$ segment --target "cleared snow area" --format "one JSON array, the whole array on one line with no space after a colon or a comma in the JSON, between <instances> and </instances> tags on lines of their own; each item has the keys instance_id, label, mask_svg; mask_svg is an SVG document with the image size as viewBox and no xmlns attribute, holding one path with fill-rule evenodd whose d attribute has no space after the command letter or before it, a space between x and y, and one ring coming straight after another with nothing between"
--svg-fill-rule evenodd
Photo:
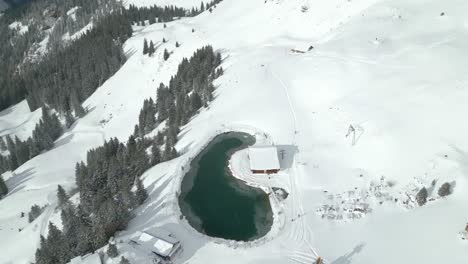
<instances>
[{"instance_id":1,"label":"cleared snow area","mask_svg":"<svg viewBox=\"0 0 468 264\"><path fill-rule=\"evenodd\" d=\"M203 45L210 44L222 53L225 74L216 81L215 100L182 130L177 148L183 156L151 168L142 176L151 198L137 209L128 229L116 236L118 249L134 263L150 263L149 253L127 243L129 237L138 232L161 227L171 232L182 244L183 250L174 263L214 263L215 259L227 263L312 263L320 254L326 263L341 264L447 263L464 264L468 261L468 242L459 238L468 220L468 146L466 114L468 110L468 52L468 20L466 13L468 2L460 0L441 1L417 0L342 0L304 1L224 0L212 12L168 23L135 28L134 36L124 45L129 61L83 104L91 111L57 141L55 148L27 162L6 178L12 192L0 202L0 233L1 263L26 263L33 261L40 234L45 234L48 219L57 219L55 193L57 183L69 190L74 188L74 164L84 158L88 149L98 146L113 136L125 141L132 132L144 99L155 96L157 86L176 72L178 63ZM241 154L235 154L231 163L239 162L240 176L259 186L284 188L290 193L286 200L273 203L275 215L274 229L262 240L245 243L210 238L198 233L181 218L176 196L183 174L192 158L217 134L231 130L265 134L277 145L290 146L290 162L277 178L253 178L241 171L246 161ZM434 178L438 181L430 197L435 198L423 207L406 205L393 199L412 199L421 186L430 187ZM48 205L45 212L31 224L19 216L22 211L27 212L34 203ZM321 207L340 204L343 220L331 219L319 212ZM346 210L361 208L356 200L363 197L370 210L359 217L347 217ZM453 182L453 194L445 198L437 197L437 187L444 182ZM156 42L157 50L153 57L142 56L144 38ZM167 61L162 60L164 48L173 53ZM351 124L356 131L346 136ZM132 0L144 6L150 2ZM175 49L176 40L182 45Z\"/></svg>"}]
</instances>

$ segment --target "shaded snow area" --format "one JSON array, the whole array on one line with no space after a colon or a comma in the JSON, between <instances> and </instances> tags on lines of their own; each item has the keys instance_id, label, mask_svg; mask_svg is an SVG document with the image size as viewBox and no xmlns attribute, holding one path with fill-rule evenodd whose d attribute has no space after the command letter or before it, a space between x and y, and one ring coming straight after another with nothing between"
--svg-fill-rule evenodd
<instances>
[{"instance_id":1,"label":"shaded snow area","mask_svg":"<svg viewBox=\"0 0 468 264\"><path fill-rule=\"evenodd\" d=\"M210 12L168 23L135 28L134 36L125 43L125 51L129 59L125 65L83 104L91 111L56 141L55 147L24 164L15 171L4 175L11 192L0 203L0 263L28 263L33 260L40 234L46 234L47 221L60 221L55 192L59 183L69 190L75 188L74 165L86 157L86 151L115 136L124 141L132 133L144 100L155 95L160 81L167 84L183 57L190 57L196 49L209 44L222 53L225 74L216 80L215 100L182 129L176 149L183 154L177 159L157 165L142 175L150 198L137 209L128 229L116 235L116 247L133 263L152 263L153 255L146 249L129 242L139 232L151 232L159 228L165 229L181 242L183 250L176 256L174 263L251 263L266 264L313 263L319 255L329 264L350 264L439 263L466 264L468 259L468 242L465 227L468 220L468 124L465 120L468 109L468 52L468 34L467 1L405 0L225 0ZM180 183L190 161L217 134L231 130L248 132L256 136L259 144L275 144L285 152L280 160L281 170L277 175L254 175L250 173L246 150L234 153L229 165L235 176L270 193L274 216L273 228L265 237L253 242L237 242L211 238L196 232L181 215L177 202ZM2 113L1 130L20 131L16 127L35 114L19 109L21 104ZM33 203L45 207L44 213L30 225L20 212L28 212ZM152 57L142 55L143 39L155 42L157 49ZM428 190L428 201L423 207L415 202L416 194L423 186ZM452 195L441 198L436 190L445 182L452 183ZM271 192L274 187L284 189L290 194L283 201ZM163 0L146 1L128 0L138 5L161 4ZM163 58L164 48L172 53L166 62ZM182 1L199 7L200 2Z\"/></svg>"}]
</instances>

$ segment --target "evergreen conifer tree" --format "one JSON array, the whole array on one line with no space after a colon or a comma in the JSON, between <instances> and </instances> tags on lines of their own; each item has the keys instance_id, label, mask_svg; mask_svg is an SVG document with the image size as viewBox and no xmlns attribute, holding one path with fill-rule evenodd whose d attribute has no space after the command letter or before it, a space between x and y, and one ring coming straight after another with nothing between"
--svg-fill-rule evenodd
<instances>
[{"instance_id":1,"label":"evergreen conifer tree","mask_svg":"<svg viewBox=\"0 0 468 264\"><path fill-rule=\"evenodd\" d=\"M4 197L8 192L8 189L4 180L2 176L0 174L0 198Z\"/></svg>"},{"instance_id":2,"label":"evergreen conifer tree","mask_svg":"<svg viewBox=\"0 0 468 264\"><path fill-rule=\"evenodd\" d=\"M152 146L152 155L151 162L153 166L154 166L160 163L161 161L161 155L157 140L155 139Z\"/></svg>"},{"instance_id":3,"label":"evergreen conifer tree","mask_svg":"<svg viewBox=\"0 0 468 264\"><path fill-rule=\"evenodd\" d=\"M149 49L148 50L149 56L152 56L154 54L155 50L155 49L153 41L150 41Z\"/></svg>"},{"instance_id":4,"label":"evergreen conifer tree","mask_svg":"<svg viewBox=\"0 0 468 264\"><path fill-rule=\"evenodd\" d=\"M144 39L143 53L144 55L148 54L149 50L149 48L148 43L146 39Z\"/></svg>"},{"instance_id":5,"label":"evergreen conifer tree","mask_svg":"<svg viewBox=\"0 0 468 264\"><path fill-rule=\"evenodd\" d=\"M112 258L118 257L119 253L115 244L113 243L109 243L109 245L107 251L107 255Z\"/></svg>"},{"instance_id":6,"label":"evergreen conifer tree","mask_svg":"<svg viewBox=\"0 0 468 264\"><path fill-rule=\"evenodd\" d=\"M144 187L142 182L140 178L138 176L136 179L136 184L137 188L136 193L136 198L139 205L143 204L144 202L148 197L148 195L145 188Z\"/></svg>"},{"instance_id":7,"label":"evergreen conifer tree","mask_svg":"<svg viewBox=\"0 0 468 264\"><path fill-rule=\"evenodd\" d=\"M130 261L126 258L123 256L122 255L120 262L120 264L130 264Z\"/></svg>"},{"instance_id":8,"label":"evergreen conifer tree","mask_svg":"<svg viewBox=\"0 0 468 264\"><path fill-rule=\"evenodd\" d=\"M42 208L40 207L36 204L35 204L31 207L31 211L28 214L28 220L30 223L36 219L42 212Z\"/></svg>"},{"instance_id":9,"label":"evergreen conifer tree","mask_svg":"<svg viewBox=\"0 0 468 264\"><path fill-rule=\"evenodd\" d=\"M5 141L3 137L0 137L0 150L2 151L6 151L7 149L7 147Z\"/></svg>"},{"instance_id":10,"label":"evergreen conifer tree","mask_svg":"<svg viewBox=\"0 0 468 264\"><path fill-rule=\"evenodd\" d=\"M58 185L57 190L58 207L63 208L64 206L69 204L69 197L66 192L61 185Z\"/></svg>"},{"instance_id":11,"label":"evergreen conifer tree","mask_svg":"<svg viewBox=\"0 0 468 264\"><path fill-rule=\"evenodd\" d=\"M16 147L15 143L11 138L9 135L6 137L6 141L9 153L10 153L9 158L9 168L12 170L14 170L19 166L18 161L16 155Z\"/></svg>"},{"instance_id":12,"label":"evergreen conifer tree","mask_svg":"<svg viewBox=\"0 0 468 264\"><path fill-rule=\"evenodd\" d=\"M163 57L166 62L170 56L170 54L167 50L166 48L164 51L164 53Z\"/></svg>"}]
</instances>

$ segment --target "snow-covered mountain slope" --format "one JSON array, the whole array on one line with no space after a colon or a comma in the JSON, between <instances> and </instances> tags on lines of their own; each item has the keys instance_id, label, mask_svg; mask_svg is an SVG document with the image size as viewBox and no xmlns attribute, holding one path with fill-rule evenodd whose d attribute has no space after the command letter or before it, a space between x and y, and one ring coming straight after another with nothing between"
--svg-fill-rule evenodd
<instances>
[{"instance_id":1,"label":"snow-covered mountain slope","mask_svg":"<svg viewBox=\"0 0 468 264\"><path fill-rule=\"evenodd\" d=\"M35 126L39 121L41 117L41 109L31 112L27 103L26 99L18 104L0 112L0 136L4 136L9 135L13 138L17 135L21 140L25 140L32 135L31 134Z\"/></svg>"},{"instance_id":2,"label":"snow-covered mountain slope","mask_svg":"<svg viewBox=\"0 0 468 264\"><path fill-rule=\"evenodd\" d=\"M467 110L468 82L465 72L467 65L468 20L463 11L468 8L468 2L460 0L441 1L429 0L326 0L304 1L224 0L211 12L168 23L166 28L159 24L135 28L134 36L124 45L129 61L84 103L91 111L58 140L54 149L28 161L6 179L12 192L0 202L0 236L9 238L0 241L0 263L26 263L33 260L40 233L44 235L47 221L54 216L56 184L62 184L69 190L74 187L74 163L85 158L86 151L113 136L125 140L132 132L144 99L155 95L157 85L168 80L176 72L178 63L202 45L209 44L223 53L225 74L216 81L216 99L183 129L177 149L185 154L176 160L158 165L145 173L145 185L150 193L149 201L138 210L128 229L116 237L122 240L137 231L162 225L182 240L184 250L175 263L312 263L319 254L330 264L444 263L463 264L468 260L468 244L457 237L468 220L468 164L465 114ZM279 145L297 145L298 149L293 166L271 181L283 185L291 194L279 208L284 214L275 219L274 230L264 239L251 243L235 243L208 238L197 233L180 218L176 197L182 175L180 169L213 135L227 129L267 133ZM413 198L420 187L430 187L433 180L437 180L430 196L436 199L421 207L402 203L403 199ZM35 203L48 206L45 213L32 224L18 217ZM120 251L135 263L145 263L145 256L136 254L127 244L118 244ZM444 182L454 182L453 194L443 199L437 198L437 188ZM157 52L151 58L142 55L144 38L157 42ZM343 208L355 209L357 204L366 204L373 210L354 219ZM167 62L162 59L164 47L173 53ZM319 210L325 206L334 206L336 214ZM345 137L351 124L356 132ZM182 45L175 49L176 40Z\"/></svg>"}]
</instances>

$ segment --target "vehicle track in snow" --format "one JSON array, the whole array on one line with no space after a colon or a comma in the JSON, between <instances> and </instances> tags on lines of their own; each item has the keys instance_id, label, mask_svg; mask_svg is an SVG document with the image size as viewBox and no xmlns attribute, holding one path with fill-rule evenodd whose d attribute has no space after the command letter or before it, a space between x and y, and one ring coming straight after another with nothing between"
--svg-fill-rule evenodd
<instances>
[{"instance_id":1,"label":"vehicle track in snow","mask_svg":"<svg viewBox=\"0 0 468 264\"><path fill-rule=\"evenodd\" d=\"M302 202L302 192L300 188L299 176L301 175L301 171L298 165L298 161L300 158L300 151L294 156L293 164L290 170L290 175L289 179L290 183L290 194L292 201L292 207L291 209L292 213L290 221L291 221L291 231L287 234L289 238L295 241L299 244L311 250L310 256L317 256L315 249L311 245L309 240L312 238L312 230L308 227L304 217L306 214ZM270 69L271 75L279 82L286 97L293 121L293 125L292 144L297 147L297 139L296 137L298 133L297 123L297 117L290 95L288 87L274 70Z\"/></svg>"}]
</instances>

